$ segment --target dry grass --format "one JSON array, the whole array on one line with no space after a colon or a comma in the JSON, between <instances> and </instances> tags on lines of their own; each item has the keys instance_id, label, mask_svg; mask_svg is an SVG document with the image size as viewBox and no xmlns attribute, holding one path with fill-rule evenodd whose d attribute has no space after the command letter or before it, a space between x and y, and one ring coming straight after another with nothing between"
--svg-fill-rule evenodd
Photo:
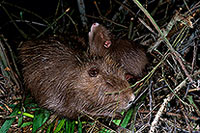
<instances>
[{"instance_id":1,"label":"dry grass","mask_svg":"<svg viewBox=\"0 0 200 133\"><path fill-rule=\"evenodd\" d=\"M0 132L4 131L13 132L30 132L33 130L51 132L74 132L81 132L85 131L90 132L150 132L200 132L200 51L200 20L200 3L198 0L194 1L179 0L171 1L143 1L140 3L136 0L129 0L121 1L115 0L107 1L97 1L85 3L86 12L81 4L79 6L81 13L78 12L77 5L70 3L66 3L62 0L58 2L54 11L51 17L42 17L38 14L14 3L9 3L5 0L0 3L0 11L4 13L0 15L0 19L4 18L0 26L1 37L0 38ZM133 106L129 111L124 113L124 119L112 121L105 119L96 120L90 117L86 120L71 121L67 119L58 118L46 110L40 109L28 95L24 97L22 81L16 63L16 50L21 41L33 38L37 38L49 35L57 35L61 41L66 41L76 48L85 48L87 45L87 36L89 27L94 22L99 22L106 26L118 37L131 39L147 47L147 52L150 62L147 68L148 72L142 80L130 84L134 87L137 98ZM83 13L83 18L76 17ZM9 26L13 28L10 32ZM65 36L60 37L60 33Z\"/></svg>"}]
</instances>

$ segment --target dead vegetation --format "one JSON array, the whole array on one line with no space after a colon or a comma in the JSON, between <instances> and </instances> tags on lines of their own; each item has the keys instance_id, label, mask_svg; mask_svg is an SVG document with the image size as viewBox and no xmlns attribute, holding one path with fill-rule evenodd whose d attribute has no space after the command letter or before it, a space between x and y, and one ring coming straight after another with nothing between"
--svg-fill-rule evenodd
<instances>
[{"instance_id":1,"label":"dead vegetation","mask_svg":"<svg viewBox=\"0 0 200 133\"><path fill-rule=\"evenodd\" d=\"M50 3L45 12L50 9L51 15L37 13L22 1L19 5L5 0L0 2L1 19L0 26L0 124L0 132L36 132L34 131L44 132L134 132L200 132L200 126L200 55L200 20L200 2L197 0L192 1L186 0L162 1L164 0L154 1L156 0L148 1L127 0L91 1L92 2L78 0L74 3L61 0L54 2L55 4ZM24 98L23 83L17 65L17 48L20 44L20 42L29 39L40 38L49 35L57 36L61 41L70 43L72 47L85 49L87 45L87 35L90 27L93 22L97 22L101 23L111 30L118 38L127 38L135 41L147 47L147 51L149 59L148 72L144 78L135 83L131 83L135 90L137 97L131 109L124 113L124 118L121 120L102 119L98 120L88 117L86 121L81 119L74 121L63 118L58 118L47 111L38 107L28 94Z\"/></svg>"}]
</instances>

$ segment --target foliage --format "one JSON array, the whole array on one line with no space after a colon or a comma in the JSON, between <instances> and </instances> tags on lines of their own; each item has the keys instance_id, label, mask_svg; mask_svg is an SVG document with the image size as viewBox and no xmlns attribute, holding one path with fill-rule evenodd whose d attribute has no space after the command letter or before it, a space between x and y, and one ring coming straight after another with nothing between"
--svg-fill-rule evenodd
<instances>
[{"instance_id":1,"label":"foliage","mask_svg":"<svg viewBox=\"0 0 200 133\"><path fill-rule=\"evenodd\" d=\"M9 2L9 0L0 1L0 99L0 111L2 119L0 121L0 132L17 132L21 131L28 132L86 132L99 132L103 133L118 132L154 132L158 131L169 132L191 132L200 131L200 105L199 97L200 83L200 63L199 54L200 42L199 38L200 34L200 8L200 2L197 0L192 1L186 0L165 1L161 0L156 1L130 0L111 0L83 1L82 6L79 1L75 2L59 0L60 1L50 1L45 3L34 1L26 1L22 0ZM147 47L147 52L149 59L148 73L140 80L136 82L131 82L134 92L137 97L134 104L129 110L122 113L122 119L96 119L89 117L86 120L81 117L77 120L72 120L55 116L52 112L40 108L28 94L24 95L23 84L16 60L17 49L21 41L39 38L50 35L57 36L61 41L66 42L77 48L87 49L87 39L88 32L92 23L97 21L106 26L115 34L116 38L130 39ZM81 42L83 45L79 46L77 42Z\"/></svg>"}]
</instances>

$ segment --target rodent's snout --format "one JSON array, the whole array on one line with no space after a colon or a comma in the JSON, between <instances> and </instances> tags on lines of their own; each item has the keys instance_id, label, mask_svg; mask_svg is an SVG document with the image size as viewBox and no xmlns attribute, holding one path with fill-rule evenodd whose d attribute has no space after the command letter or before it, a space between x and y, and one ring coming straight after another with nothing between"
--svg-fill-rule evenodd
<instances>
[{"instance_id":1,"label":"rodent's snout","mask_svg":"<svg viewBox=\"0 0 200 133\"><path fill-rule=\"evenodd\" d=\"M129 108L133 103L135 99L135 95L133 94L132 94L129 100L127 108Z\"/></svg>"},{"instance_id":2,"label":"rodent's snout","mask_svg":"<svg viewBox=\"0 0 200 133\"><path fill-rule=\"evenodd\" d=\"M100 25L98 24L100 23L93 23L90 30L92 33L94 29L95 28Z\"/></svg>"},{"instance_id":3,"label":"rodent's snout","mask_svg":"<svg viewBox=\"0 0 200 133\"><path fill-rule=\"evenodd\" d=\"M93 35L94 29L95 28L100 24L98 23L93 23L90 29L90 32L88 33L89 35L89 37Z\"/></svg>"},{"instance_id":4,"label":"rodent's snout","mask_svg":"<svg viewBox=\"0 0 200 133\"><path fill-rule=\"evenodd\" d=\"M135 95L133 93L130 99L129 103L132 104L135 99Z\"/></svg>"},{"instance_id":5,"label":"rodent's snout","mask_svg":"<svg viewBox=\"0 0 200 133\"><path fill-rule=\"evenodd\" d=\"M99 25L99 23L93 23L92 26L95 27Z\"/></svg>"}]
</instances>

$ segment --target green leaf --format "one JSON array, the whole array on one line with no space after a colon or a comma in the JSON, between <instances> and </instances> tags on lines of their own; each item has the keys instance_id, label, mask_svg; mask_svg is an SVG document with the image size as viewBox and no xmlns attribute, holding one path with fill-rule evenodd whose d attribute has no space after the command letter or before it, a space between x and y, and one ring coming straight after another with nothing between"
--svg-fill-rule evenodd
<instances>
[{"instance_id":1,"label":"green leaf","mask_svg":"<svg viewBox=\"0 0 200 133\"><path fill-rule=\"evenodd\" d=\"M72 125L69 119L68 121L67 119L66 124L66 132L68 133L69 132L70 133L71 129L71 125Z\"/></svg>"},{"instance_id":2,"label":"green leaf","mask_svg":"<svg viewBox=\"0 0 200 133\"><path fill-rule=\"evenodd\" d=\"M75 123L75 121L74 121L72 122L71 123L71 132L69 133L74 133Z\"/></svg>"},{"instance_id":3,"label":"green leaf","mask_svg":"<svg viewBox=\"0 0 200 133\"><path fill-rule=\"evenodd\" d=\"M21 125L21 128L34 124L33 123L32 121L24 123Z\"/></svg>"},{"instance_id":4,"label":"green leaf","mask_svg":"<svg viewBox=\"0 0 200 133\"><path fill-rule=\"evenodd\" d=\"M15 118L12 118L8 120L6 120L0 129L0 133L6 133L8 131L12 124L15 120L17 118L13 117ZM19 110L19 106L18 105L10 115L10 118L12 116L16 116Z\"/></svg>"},{"instance_id":5,"label":"green leaf","mask_svg":"<svg viewBox=\"0 0 200 133\"><path fill-rule=\"evenodd\" d=\"M81 123L80 118L78 118L78 133L82 133L82 121Z\"/></svg>"},{"instance_id":6,"label":"green leaf","mask_svg":"<svg viewBox=\"0 0 200 133\"><path fill-rule=\"evenodd\" d=\"M34 118L34 115L30 114L30 113L23 112L25 113L23 113L20 111L17 113L20 114L22 113L22 116L31 117L29 118Z\"/></svg>"},{"instance_id":7,"label":"green leaf","mask_svg":"<svg viewBox=\"0 0 200 133\"><path fill-rule=\"evenodd\" d=\"M122 122L121 127L125 128L126 127L128 123L131 118L133 112L133 108L132 108L130 109L129 109L125 117Z\"/></svg>"},{"instance_id":8,"label":"green leaf","mask_svg":"<svg viewBox=\"0 0 200 133\"><path fill-rule=\"evenodd\" d=\"M26 108L31 107L37 107L39 106L35 103L27 103L25 106Z\"/></svg>"},{"instance_id":9,"label":"green leaf","mask_svg":"<svg viewBox=\"0 0 200 133\"><path fill-rule=\"evenodd\" d=\"M18 120L18 127L20 127L22 123L23 119L23 116L21 115Z\"/></svg>"},{"instance_id":10,"label":"green leaf","mask_svg":"<svg viewBox=\"0 0 200 133\"><path fill-rule=\"evenodd\" d=\"M47 131L46 133L50 133L51 131L52 126L53 128L54 123L53 122L48 126Z\"/></svg>"},{"instance_id":11,"label":"green leaf","mask_svg":"<svg viewBox=\"0 0 200 133\"><path fill-rule=\"evenodd\" d=\"M113 124L114 123L119 126L119 125L121 121L122 120L113 120Z\"/></svg>"},{"instance_id":12,"label":"green leaf","mask_svg":"<svg viewBox=\"0 0 200 133\"><path fill-rule=\"evenodd\" d=\"M192 96L188 95L187 98L187 100L190 102L191 106L192 104L193 106L196 110L198 113L199 115L200 113L200 111L198 107L195 103Z\"/></svg>"},{"instance_id":13,"label":"green leaf","mask_svg":"<svg viewBox=\"0 0 200 133\"><path fill-rule=\"evenodd\" d=\"M66 132L69 133L74 133L75 121L71 121L67 119L66 122Z\"/></svg>"},{"instance_id":14,"label":"green leaf","mask_svg":"<svg viewBox=\"0 0 200 133\"><path fill-rule=\"evenodd\" d=\"M49 117L50 115L49 111L48 111L44 109L39 109L41 110L37 110L35 113L35 115L33 121L33 133L35 133L37 130L39 128L44 124Z\"/></svg>"},{"instance_id":15,"label":"green leaf","mask_svg":"<svg viewBox=\"0 0 200 133\"><path fill-rule=\"evenodd\" d=\"M99 133L111 133L111 131L106 129L107 128L103 128Z\"/></svg>"},{"instance_id":16,"label":"green leaf","mask_svg":"<svg viewBox=\"0 0 200 133\"><path fill-rule=\"evenodd\" d=\"M54 132L55 133L59 132L64 125L66 120L64 119L62 119L59 123Z\"/></svg>"}]
</instances>

